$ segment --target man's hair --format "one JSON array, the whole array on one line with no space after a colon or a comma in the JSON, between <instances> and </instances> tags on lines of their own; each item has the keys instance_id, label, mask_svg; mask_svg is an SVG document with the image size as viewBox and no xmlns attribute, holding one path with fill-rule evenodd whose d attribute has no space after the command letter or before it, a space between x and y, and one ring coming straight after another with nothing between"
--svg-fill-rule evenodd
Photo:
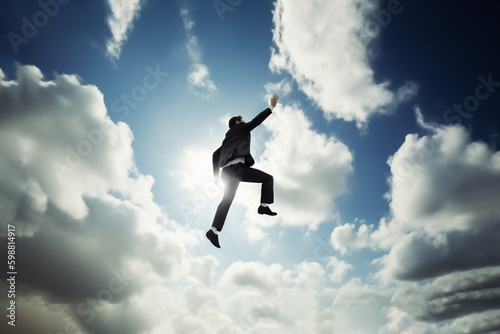
<instances>
[{"instance_id":1,"label":"man's hair","mask_svg":"<svg viewBox=\"0 0 500 334\"><path fill-rule=\"evenodd\" d=\"M235 124L236 126L236 121L237 121L241 122L242 118L242 116L233 116L229 121L228 126L229 124L229 128L232 128Z\"/></svg>"}]
</instances>

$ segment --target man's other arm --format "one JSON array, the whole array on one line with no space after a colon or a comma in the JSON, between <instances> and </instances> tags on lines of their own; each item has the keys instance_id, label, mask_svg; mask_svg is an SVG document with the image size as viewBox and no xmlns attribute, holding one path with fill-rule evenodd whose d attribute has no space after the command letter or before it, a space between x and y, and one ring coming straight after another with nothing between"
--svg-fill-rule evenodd
<instances>
[{"instance_id":1,"label":"man's other arm","mask_svg":"<svg viewBox=\"0 0 500 334\"><path fill-rule=\"evenodd\" d=\"M219 172L220 168L219 165L221 150L222 147L219 147L213 154L212 158L213 168L213 174L215 179L218 180L219 178Z\"/></svg>"}]
</instances>

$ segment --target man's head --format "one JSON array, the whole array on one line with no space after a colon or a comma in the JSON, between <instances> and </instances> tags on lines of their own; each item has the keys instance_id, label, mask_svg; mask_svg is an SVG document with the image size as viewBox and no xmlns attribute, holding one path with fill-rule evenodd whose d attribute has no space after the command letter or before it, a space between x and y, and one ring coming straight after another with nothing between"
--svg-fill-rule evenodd
<instances>
[{"instance_id":1,"label":"man's head","mask_svg":"<svg viewBox=\"0 0 500 334\"><path fill-rule=\"evenodd\" d=\"M229 121L228 126L229 124L229 128L231 128L237 124L242 123L244 123L242 116L233 116Z\"/></svg>"}]
</instances>

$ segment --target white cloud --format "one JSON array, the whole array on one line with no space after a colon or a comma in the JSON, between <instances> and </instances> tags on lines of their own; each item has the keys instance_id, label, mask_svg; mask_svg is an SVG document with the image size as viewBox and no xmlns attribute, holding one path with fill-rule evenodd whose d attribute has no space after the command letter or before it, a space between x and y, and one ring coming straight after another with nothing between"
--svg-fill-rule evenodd
<instances>
[{"instance_id":1,"label":"white cloud","mask_svg":"<svg viewBox=\"0 0 500 334\"><path fill-rule=\"evenodd\" d=\"M383 326L379 332L379 334L387 334L391 333L398 334L403 333L410 334L410 331L404 331L404 329L407 329L410 319L409 315L405 312L395 307L391 307L387 313L387 317L389 321L386 325Z\"/></svg>"},{"instance_id":2,"label":"white cloud","mask_svg":"<svg viewBox=\"0 0 500 334\"><path fill-rule=\"evenodd\" d=\"M334 249L338 250L341 254L345 254L352 250L365 248L371 246L370 235L371 235L373 226L368 226L364 223L360 225L357 231L356 230L355 224L346 223L346 224L336 227L332 232L330 238L330 243Z\"/></svg>"},{"instance_id":3,"label":"white cloud","mask_svg":"<svg viewBox=\"0 0 500 334\"><path fill-rule=\"evenodd\" d=\"M210 78L209 68L205 64L196 63L191 66L191 72L188 76L188 81L190 88L194 93L203 97L210 97L213 93L217 91L217 88L213 82Z\"/></svg>"},{"instance_id":4,"label":"white cloud","mask_svg":"<svg viewBox=\"0 0 500 334\"><path fill-rule=\"evenodd\" d=\"M360 248L369 248L386 253L371 263L380 267L373 277L380 280L381 287L394 286L395 290L390 306L399 310L394 314L387 313L388 321L380 332L432 333L481 332L499 328L498 309L491 307L491 300L498 298L498 270L500 263L499 228L500 210L497 204L500 200L500 152L494 151L484 143L472 141L466 129L460 126L440 126L426 123L417 108L417 122L428 135L409 134L400 148L388 161L392 174L388 181L390 187L386 197L389 201L390 211L375 228L364 225L346 224L336 227L331 235L331 245L343 254Z\"/></svg>"},{"instance_id":5,"label":"white cloud","mask_svg":"<svg viewBox=\"0 0 500 334\"><path fill-rule=\"evenodd\" d=\"M391 211L370 236L370 245L389 252L374 262L382 267L377 275L380 279L398 283L399 289L394 298L413 318L427 323L449 321L448 325L438 326L431 331L440 333L477 331L496 327L500 323L491 320L496 313L490 309L490 300L498 297L498 267L500 263L499 228L500 210L497 204L500 200L500 152L495 152L484 143L472 141L465 128L458 126L439 127L425 122L417 109L417 119L422 128L432 133L424 136L409 134L400 149L387 161L391 168L390 189L387 195ZM424 282L429 282L422 285L403 283L407 281ZM488 318L489 325L482 326Z\"/></svg>"},{"instance_id":6,"label":"white cloud","mask_svg":"<svg viewBox=\"0 0 500 334\"><path fill-rule=\"evenodd\" d=\"M349 264L344 261L342 261L335 257L331 257L327 265L327 267L331 267L332 271L329 276L332 282L336 283L340 283L344 278L347 275L348 271L353 269L353 266Z\"/></svg>"},{"instance_id":7,"label":"white cloud","mask_svg":"<svg viewBox=\"0 0 500 334\"><path fill-rule=\"evenodd\" d=\"M112 34L112 38L108 41L106 46L107 50L107 55L115 59L119 59L123 43L127 40L127 35L131 30L133 26L133 21L138 17L143 1L141 0L107 0L107 2L111 11L111 15L108 17L107 22Z\"/></svg>"},{"instance_id":8,"label":"white cloud","mask_svg":"<svg viewBox=\"0 0 500 334\"><path fill-rule=\"evenodd\" d=\"M438 333L473 332L480 330L477 328L497 328L500 324L498 316L499 310L491 307L491 301L499 299L498 284L500 266L446 274L424 283L410 282L399 284L393 297L393 302L408 313L415 322L410 328L415 327L417 322L438 323L449 322L449 324L440 326L432 331Z\"/></svg>"},{"instance_id":9,"label":"white cloud","mask_svg":"<svg viewBox=\"0 0 500 334\"><path fill-rule=\"evenodd\" d=\"M149 330L152 325L148 314L138 307L159 282L175 275L176 270L186 255L186 246L193 242L190 236L174 222L167 220L159 206L154 202L151 190L154 179L138 172L133 159L132 134L126 123L114 124L107 115L102 95L96 86L80 84L78 77L73 75L55 75L53 80L47 81L36 66L17 66L17 79L8 82L1 71L0 78L0 153L0 210L4 223L16 226L16 243L24 251L17 254L18 263L22 263L23 276L17 276L17 284L29 287L28 292L19 301L21 309L27 306L38 320L37 331L54 331L55 324L76 323L85 331L116 333L135 333ZM89 298L97 300L94 312L87 303ZM32 325L26 323L19 326L29 332ZM57 320L62 312L68 314L66 319Z\"/></svg>"},{"instance_id":10,"label":"white cloud","mask_svg":"<svg viewBox=\"0 0 500 334\"><path fill-rule=\"evenodd\" d=\"M44 81L41 72L35 66L19 66L17 72L18 80L12 84L2 83L4 93L3 102L5 110L2 114L2 167L6 175L18 175L18 177L4 180L11 185L7 188L18 194L26 189L38 210L44 212L47 200L75 219L82 219L89 213L83 197L104 195L110 190L119 192L136 203L143 205L152 216L159 216L159 208L151 203L152 196L150 190L153 180L151 176L146 176L136 173L131 146L133 136L128 126L124 123L113 123L106 114L102 95L95 86L81 86L76 76L57 75L53 81ZM19 200L11 192L4 203ZM11 219L16 213L10 210L4 213ZM25 89L25 96L22 100L18 94L21 89ZM23 176L18 174L20 166L26 171ZM48 97L43 101L40 94L44 94ZM25 185L19 189L19 183Z\"/></svg>"},{"instance_id":11,"label":"white cloud","mask_svg":"<svg viewBox=\"0 0 500 334\"><path fill-rule=\"evenodd\" d=\"M245 330L256 333L304 333L316 328L316 321L318 317L322 317L322 305L317 305L318 301L323 297L327 298L331 304L333 296L328 289L321 289L325 272L318 263L303 262L292 269L286 269L276 263L268 266L255 262L237 262L228 268L221 280L218 292L224 287L227 292L232 285L236 291L230 298L226 298L227 302L224 307L228 315L235 320L240 330Z\"/></svg>"},{"instance_id":12,"label":"white cloud","mask_svg":"<svg viewBox=\"0 0 500 334\"><path fill-rule=\"evenodd\" d=\"M186 47L189 55L193 63L191 66L190 73L188 76L188 81L190 90L197 95L201 96L203 98L207 98L211 96L217 91L217 87L210 77L210 72L207 66L201 62L201 51L198 44L198 38L194 35L192 31L195 24L193 20L190 17L188 9L182 8L180 12L185 28L187 39Z\"/></svg>"},{"instance_id":13,"label":"white cloud","mask_svg":"<svg viewBox=\"0 0 500 334\"><path fill-rule=\"evenodd\" d=\"M386 321L383 308L389 303L392 293L391 289L375 286L360 283L358 279L354 279L347 283L342 285L338 291L332 304L330 317L334 325L334 332L350 334L359 333L375 333L383 326Z\"/></svg>"},{"instance_id":14,"label":"white cloud","mask_svg":"<svg viewBox=\"0 0 500 334\"><path fill-rule=\"evenodd\" d=\"M220 284L228 286L235 285L242 288L247 287L266 292L274 290L285 283L290 280L290 273L286 272L282 266L278 264L274 264L267 266L258 262L243 262L239 261L232 264L225 272L221 279Z\"/></svg>"},{"instance_id":15,"label":"white cloud","mask_svg":"<svg viewBox=\"0 0 500 334\"><path fill-rule=\"evenodd\" d=\"M484 229L498 221L500 210L495 203L500 202L500 152L494 152L483 142L472 142L466 130L459 126L436 128L434 134L420 137L415 134L408 135L403 145L388 161L392 171L391 189L387 196L390 202L392 219L373 236L383 246L390 244L390 234L397 230L399 234L421 229L431 236L437 236L441 234L462 231L466 232L475 229Z\"/></svg>"},{"instance_id":16,"label":"white cloud","mask_svg":"<svg viewBox=\"0 0 500 334\"><path fill-rule=\"evenodd\" d=\"M324 280L325 272L318 263L305 262L288 269L279 264L265 265L259 262L245 262L239 261L230 265L211 289L204 285L193 283L184 290L182 298L173 313L169 314L171 319L176 319L175 324L168 323L162 328L171 328L176 324L178 330L190 328L188 324L183 324L182 319L191 319L196 328L208 328L216 333L233 333L238 332L261 333L283 333L291 334L308 332L312 329L316 332L327 333L332 331L331 324L327 324L327 320L331 314L324 312L324 305L331 305L335 296L334 290L324 287ZM169 301L178 301L176 297L170 297ZM323 331L314 330L323 327Z\"/></svg>"},{"instance_id":17,"label":"white cloud","mask_svg":"<svg viewBox=\"0 0 500 334\"><path fill-rule=\"evenodd\" d=\"M282 98L282 97L286 96L292 92L292 87L293 83L285 78L279 82L275 83L266 83L265 87L267 94L265 98L266 102L269 101L272 96L272 95L277 94Z\"/></svg>"},{"instance_id":18,"label":"white cloud","mask_svg":"<svg viewBox=\"0 0 500 334\"><path fill-rule=\"evenodd\" d=\"M215 274L215 269L219 264L218 260L210 255L208 255L200 259L193 259L190 263L190 274L194 277L201 283L206 286L211 286L213 280L214 272Z\"/></svg>"},{"instance_id":19,"label":"white cloud","mask_svg":"<svg viewBox=\"0 0 500 334\"><path fill-rule=\"evenodd\" d=\"M312 129L312 125L298 105L289 105L283 106L279 104L274 110L272 115L263 123L264 127L271 132L271 139L267 138L265 132L257 132L252 139L256 145L265 145L264 151L254 166L274 176L275 202L272 206L278 212L278 216L271 219L264 219L256 214L256 207L249 205L259 199L259 189L255 187L241 187L237 190L243 194L235 199L248 207L247 218L249 226L271 226L278 223L291 226L306 226L313 230L321 223L336 217L335 199L347 193L347 179L353 170L352 165L353 155L345 145L333 136L327 136Z\"/></svg>"},{"instance_id":20,"label":"white cloud","mask_svg":"<svg viewBox=\"0 0 500 334\"><path fill-rule=\"evenodd\" d=\"M368 45L376 36L375 32L370 31L370 25L375 21L367 19L369 12L374 10L375 6L372 1L364 0L355 2L339 0L306 1L294 0L277 0L273 18L275 26L273 37L276 48L272 48L272 55L269 66L274 72L287 71L292 75L301 90L321 108L328 119L337 118L356 122L359 128L365 126L371 116L377 113L386 113L394 109L397 104L405 101L416 94L417 88L416 84L408 83L393 93L389 88L390 82L386 81L379 83L375 82L373 70L369 66L370 51ZM354 45L355 52L350 52Z\"/></svg>"},{"instance_id":21,"label":"white cloud","mask_svg":"<svg viewBox=\"0 0 500 334\"><path fill-rule=\"evenodd\" d=\"M395 254L402 250L404 245L422 243L437 249L445 256L452 248L458 251L461 242L467 239L470 242L482 242L497 231L495 225L500 215L500 210L495 203L500 202L500 152L494 152L484 142L472 142L465 128L458 126L438 127L424 123L421 118L419 122L433 133L426 135L409 134L400 148L388 161L392 175L389 180L390 189L386 196L390 205L390 214L381 220L377 229L373 231L364 224L357 229L353 224L346 224L335 229L332 234L332 246L345 253L351 248L356 249L367 247L393 250ZM401 248L398 251L394 250L395 245Z\"/></svg>"}]
</instances>

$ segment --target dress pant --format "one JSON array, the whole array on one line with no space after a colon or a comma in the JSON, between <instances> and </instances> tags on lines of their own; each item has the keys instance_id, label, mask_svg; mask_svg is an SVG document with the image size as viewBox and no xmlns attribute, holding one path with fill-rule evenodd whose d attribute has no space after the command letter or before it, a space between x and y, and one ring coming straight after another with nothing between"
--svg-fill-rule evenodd
<instances>
[{"instance_id":1,"label":"dress pant","mask_svg":"<svg viewBox=\"0 0 500 334\"><path fill-rule=\"evenodd\" d=\"M273 176L264 172L241 163L228 166L222 169L221 173L221 177L225 184L223 199L220 203L216 211L212 226L221 231L225 221L226 217L235 195L240 182L262 183L261 192L261 203L271 204L274 200L273 183L274 183Z\"/></svg>"}]
</instances>

